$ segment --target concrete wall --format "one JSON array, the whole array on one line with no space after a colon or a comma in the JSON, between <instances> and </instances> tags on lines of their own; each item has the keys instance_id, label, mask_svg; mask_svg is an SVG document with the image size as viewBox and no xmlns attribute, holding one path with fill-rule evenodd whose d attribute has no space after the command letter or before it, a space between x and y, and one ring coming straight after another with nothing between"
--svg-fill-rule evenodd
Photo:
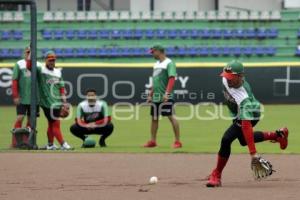
<instances>
[{"instance_id":1,"label":"concrete wall","mask_svg":"<svg viewBox=\"0 0 300 200\"><path fill-rule=\"evenodd\" d=\"M205 10L214 10L214 0L185 0L187 1L181 0L155 0L155 5L154 9L156 10L165 11L186 11Z\"/></svg>"}]
</instances>

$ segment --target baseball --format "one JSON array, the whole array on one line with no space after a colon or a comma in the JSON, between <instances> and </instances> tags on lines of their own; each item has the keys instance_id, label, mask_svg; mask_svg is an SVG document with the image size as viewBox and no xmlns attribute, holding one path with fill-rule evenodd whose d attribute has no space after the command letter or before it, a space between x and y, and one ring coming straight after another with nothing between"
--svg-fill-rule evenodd
<instances>
[{"instance_id":1,"label":"baseball","mask_svg":"<svg viewBox=\"0 0 300 200\"><path fill-rule=\"evenodd\" d=\"M149 183L152 184L156 184L158 182L158 178L155 176L154 176L150 178Z\"/></svg>"}]
</instances>

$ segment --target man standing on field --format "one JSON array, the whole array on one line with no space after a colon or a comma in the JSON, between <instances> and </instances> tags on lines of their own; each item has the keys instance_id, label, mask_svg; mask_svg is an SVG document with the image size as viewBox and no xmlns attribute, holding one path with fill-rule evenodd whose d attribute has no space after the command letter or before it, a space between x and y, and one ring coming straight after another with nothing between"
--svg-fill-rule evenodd
<instances>
[{"instance_id":1,"label":"man standing on field","mask_svg":"<svg viewBox=\"0 0 300 200\"><path fill-rule=\"evenodd\" d=\"M62 76L61 70L55 67L56 57L55 53L52 51L48 51L45 56L45 66L37 67L37 79L39 87L40 100L40 104L48 121L48 128L47 132L48 140L48 144L46 147L47 150L54 150L57 148L54 144L54 138L56 138L60 145L62 150L70 150L72 149L65 140L64 141L60 126L60 117L65 117L68 115L68 111L66 111L68 107L66 99L64 82Z\"/></svg>"},{"instance_id":2,"label":"man standing on field","mask_svg":"<svg viewBox=\"0 0 300 200\"><path fill-rule=\"evenodd\" d=\"M151 140L146 143L143 147L149 148L158 146L156 142L157 137L157 133L159 122L159 115L167 116L170 121L172 125L175 137L175 141L172 148L181 148L182 144L180 141L180 137L179 126L178 122L174 116L174 97L173 90L175 81L176 73L176 67L174 62L170 58L166 57L165 50L163 46L159 45L155 45L149 50L153 56L157 61L154 65L152 80L153 80L153 85L150 91L147 101L152 103L151 108L151 114L152 118L151 127Z\"/></svg>"},{"instance_id":3,"label":"man standing on field","mask_svg":"<svg viewBox=\"0 0 300 200\"><path fill-rule=\"evenodd\" d=\"M29 60L30 62L30 47L26 47L24 51L24 59L19 60L15 65L13 69L12 86L12 93L13 101L16 106L17 118L14 125L14 129L13 131L17 129L22 128L22 124L25 116L27 115L27 121L26 128L30 127L30 120L29 122L30 112L31 90L31 66ZM15 134L13 134L12 137L12 142L11 147L16 147L17 143ZM37 116L39 110L37 106ZM24 138L25 141L29 138ZM40 63L36 64L40 66Z\"/></svg>"}]
</instances>

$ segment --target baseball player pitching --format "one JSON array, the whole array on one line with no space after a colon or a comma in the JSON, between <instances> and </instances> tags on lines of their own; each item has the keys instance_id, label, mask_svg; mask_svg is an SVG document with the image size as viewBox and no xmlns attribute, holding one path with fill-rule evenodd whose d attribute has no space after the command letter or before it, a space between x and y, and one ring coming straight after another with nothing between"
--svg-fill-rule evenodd
<instances>
[{"instance_id":1,"label":"baseball player pitching","mask_svg":"<svg viewBox=\"0 0 300 200\"><path fill-rule=\"evenodd\" d=\"M253 127L260 121L260 102L255 97L252 92L249 83L245 80L244 68L241 62L234 60L227 64L220 76L222 77L223 89L224 96L229 110L234 118L233 122L229 128L225 132L222 138L216 166L213 170L208 178L207 187L216 187L221 186L221 178L223 170L230 156L231 150L231 144L237 138L242 146L248 146L249 152L251 156L251 168L256 179L259 179L267 177L271 175L273 171L271 163L258 155L256 150L255 143L266 141L273 141L279 143L281 149L286 149L288 145L288 128L281 128L275 131L253 131Z\"/></svg>"}]
</instances>

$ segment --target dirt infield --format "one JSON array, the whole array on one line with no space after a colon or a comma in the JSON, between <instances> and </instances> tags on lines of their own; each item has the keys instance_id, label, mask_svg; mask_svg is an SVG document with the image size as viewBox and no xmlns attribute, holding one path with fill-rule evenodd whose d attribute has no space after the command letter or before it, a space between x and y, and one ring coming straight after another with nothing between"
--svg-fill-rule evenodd
<instances>
[{"instance_id":1,"label":"dirt infield","mask_svg":"<svg viewBox=\"0 0 300 200\"><path fill-rule=\"evenodd\" d=\"M273 176L266 180L258 182L253 180L249 168L249 160L248 155L233 155L230 162L224 172L223 181L223 187L210 189L204 186L205 182L200 180L207 175L215 163L215 155L179 154L101 154L94 153L88 154L72 153L0 153L0 199L18 200L22 199L57 200L63 199L68 200L90 200L95 199L111 200L135 200L158 199L162 200L173 199L203 199L207 200L214 199L231 200L235 199L240 200L266 199L275 200L295 200L300 198L300 175L299 171L300 161L300 156L294 155L265 155L264 157L271 160L277 172ZM148 181L151 176L158 176L159 182L155 185L148 185Z\"/></svg>"}]
</instances>

